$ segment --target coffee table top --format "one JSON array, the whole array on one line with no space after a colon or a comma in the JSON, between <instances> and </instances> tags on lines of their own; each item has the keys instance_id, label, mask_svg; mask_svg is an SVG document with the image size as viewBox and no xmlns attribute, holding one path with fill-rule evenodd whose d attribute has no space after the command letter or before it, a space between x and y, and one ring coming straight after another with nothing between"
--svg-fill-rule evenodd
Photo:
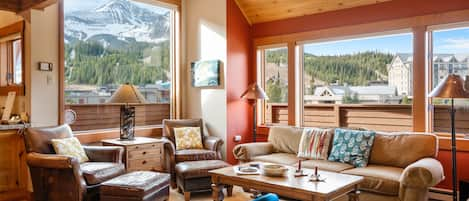
<instances>
[{"instance_id":1,"label":"coffee table top","mask_svg":"<svg viewBox=\"0 0 469 201\"><path fill-rule=\"evenodd\" d=\"M296 191L301 191L316 194L316 195L328 197L329 195L334 194L343 189L352 187L363 181L363 177L319 170L318 174L325 177L324 181L315 182L311 181L309 176L295 177L294 174L296 168L289 166L285 166L289 168L288 173L283 177L272 177L261 175L239 175L236 173L234 168L238 168L240 166L233 166L214 170L209 172L212 176L225 177L229 177L232 179L239 180L256 185L267 185L287 188ZM304 173L311 176L315 170L303 168ZM249 165L249 163L243 164L241 166Z\"/></svg>"}]
</instances>

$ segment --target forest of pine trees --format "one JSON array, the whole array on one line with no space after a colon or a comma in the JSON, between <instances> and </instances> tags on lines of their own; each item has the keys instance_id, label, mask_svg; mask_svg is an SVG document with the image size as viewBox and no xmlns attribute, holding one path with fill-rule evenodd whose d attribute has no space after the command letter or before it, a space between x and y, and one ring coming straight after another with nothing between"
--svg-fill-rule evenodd
<instances>
[{"instance_id":1,"label":"forest of pine trees","mask_svg":"<svg viewBox=\"0 0 469 201\"><path fill-rule=\"evenodd\" d=\"M139 42L132 42L127 46L120 48L107 48L98 42L92 41L80 41L72 44L65 44L65 59L66 63L65 74L66 84L78 84L104 86L108 86L112 85L117 86L124 83L130 83L136 85L154 84L156 80L168 81L169 63L170 58L169 51L169 40L158 44ZM145 58L149 61L144 62Z\"/></svg>"}]
</instances>

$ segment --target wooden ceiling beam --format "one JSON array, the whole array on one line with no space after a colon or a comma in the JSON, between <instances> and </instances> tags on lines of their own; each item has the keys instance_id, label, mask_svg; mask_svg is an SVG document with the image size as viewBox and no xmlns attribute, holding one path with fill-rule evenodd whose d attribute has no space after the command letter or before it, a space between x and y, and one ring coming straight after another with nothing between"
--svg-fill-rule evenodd
<instances>
[{"instance_id":1,"label":"wooden ceiling beam","mask_svg":"<svg viewBox=\"0 0 469 201\"><path fill-rule=\"evenodd\" d=\"M0 10L4 10L8 11L17 12L19 10L20 6L19 2L15 0L0 0Z\"/></svg>"},{"instance_id":2,"label":"wooden ceiling beam","mask_svg":"<svg viewBox=\"0 0 469 201\"><path fill-rule=\"evenodd\" d=\"M0 10L4 10L18 13L22 13L25 11L32 9L44 9L44 8L57 2L57 0L0 0Z\"/></svg>"}]
</instances>

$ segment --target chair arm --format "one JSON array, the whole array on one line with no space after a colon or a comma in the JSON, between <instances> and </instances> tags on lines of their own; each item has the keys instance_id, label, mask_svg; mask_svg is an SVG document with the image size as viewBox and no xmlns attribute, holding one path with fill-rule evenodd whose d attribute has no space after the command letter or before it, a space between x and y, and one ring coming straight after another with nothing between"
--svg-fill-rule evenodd
<instances>
[{"instance_id":1,"label":"chair arm","mask_svg":"<svg viewBox=\"0 0 469 201\"><path fill-rule=\"evenodd\" d=\"M118 146L83 146L84 149L90 161L97 162L107 162L122 163L123 152L123 148Z\"/></svg>"},{"instance_id":2,"label":"chair arm","mask_svg":"<svg viewBox=\"0 0 469 201\"><path fill-rule=\"evenodd\" d=\"M221 147L223 144L224 143L222 139L218 137L212 136L204 136L204 148L210 150L217 152L219 159L221 159Z\"/></svg>"},{"instance_id":3,"label":"chair arm","mask_svg":"<svg viewBox=\"0 0 469 201\"><path fill-rule=\"evenodd\" d=\"M77 159L73 157L63 155L51 154L29 153L27 156L27 162L30 167L44 168L57 169L75 169L73 168L79 169L79 163Z\"/></svg>"},{"instance_id":4,"label":"chair arm","mask_svg":"<svg viewBox=\"0 0 469 201\"><path fill-rule=\"evenodd\" d=\"M253 157L263 155L267 155L272 153L273 151L273 146L271 143L267 142L259 142L255 143L247 143L238 145L233 149L233 153L236 159L242 162L249 162Z\"/></svg>"},{"instance_id":5,"label":"chair arm","mask_svg":"<svg viewBox=\"0 0 469 201\"><path fill-rule=\"evenodd\" d=\"M442 165L439 161L433 158L423 158L411 164L405 168L402 175L401 174L400 183L406 186L413 187L431 187L439 183L445 178Z\"/></svg>"}]
</instances>

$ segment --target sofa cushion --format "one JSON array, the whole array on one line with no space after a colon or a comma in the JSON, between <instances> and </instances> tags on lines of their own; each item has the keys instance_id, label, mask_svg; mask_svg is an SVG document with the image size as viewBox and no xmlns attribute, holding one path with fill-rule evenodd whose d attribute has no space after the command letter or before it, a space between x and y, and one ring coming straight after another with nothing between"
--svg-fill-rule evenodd
<instances>
[{"instance_id":1,"label":"sofa cushion","mask_svg":"<svg viewBox=\"0 0 469 201\"><path fill-rule=\"evenodd\" d=\"M370 158L370 164L393 166L405 168L412 163L420 159L428 157L435 158L437 151L437 138L434 134L411 133L386 133L378 132L376 135Z\"/></svg>"},{"instance_id":2,"label":"sofa cushion","mask_svg":"<svg viewBox=\"0 0 469 201\"><path fill-rule=\"evenodd\" d=\"M180 150L176 151L175 156L176 162L192 161L205 160L217 160L219 159L216 152L211 150L199 149L190 149L186 150Z\"/></svg>"},{"instance_id":3,"label":"sofa cushion","mask_svg":"<svg viewBox=\"0 0 469 201\"><path fill-rule=\"evenodd\" d=\"M201 130L200 127L182 127L178 128L174 128L174 133L176 145L176 150L193 149L203 149L202 138Z\"/></svg>"},{"instance_id":4,"label":"sofa cushion","mask_svg":"<svg viewBox=\"0 0 469 201\"><path fill-rule=\"evenodd\" d=\"M112 178L116 177L125 173L125 169L124 164L105 162L87 162L80 164L80 168L87 184L92 185L99 184Z\"/></svg>"},{"instance_id":5,"label":"sofa cushion","mask_svg":"<svg viewBox=\"0 0 469 201\"><path fill-rule=\"evenodd\" d=\"M323 160L327 160L329 148L331 142L332 136L332 129L310 128L304 128L304 130L300 142L298 154L298 157L308 159L312 159L316 160L318 159Z\"/></svg>"},{"instance_id":6,"label":"sofa cushion","mask_svg":"<svg viewBox=\"0 0 469 201\"><path fill-rule=\"evenodd\" d=\"M389 195L398 195L400 185L399 180L403 171L403 168L386 166L373 165L369 165L369 166L361 168L356 168L343 171L340 173L364 176L364 181L360 185L360 189L367 191Z\"/></svg>"},{"instance_id":7,"label":"sofa cushion","mask_svg":"<svg viewBox=\"0 0 469 201\"><path fill-rule=\"evenodd\" d=\"M303 130L303 129L295 127L287 127L273 126L275 127L271 127L269 131L268 142L272 143L274 150L274 152L278 152L285 153L296 154L298 153L299 145L301 138Z\"/></svg>"},{"instance_id":8,"label":"sofa cushion","mask_svg":"<svg viewBox=\"0 0 469 201\"><path fill-rule=\"evenodd\" d=\"M314 169L317 165L318 169L327 171L336 172L340 172L345 170L354 168L354 166L349 164L338 162L334 162L326 160L305 160L307 161L302 161L302 167L312 169ZM297 166L298 164L294 165Z\"/></svg>"},{"instance_id":9,"label":"sofa cushion","mask_svg":"<svg viewBox=\"0 0 469 201\"><path fill-rule=\"evenodd\" d=\"M251 158L252 161L256 161L272 163L287 165L292 165L296 164L299 160L295 154L281 153L273 153L273 154L258 156Z\"/></svg>"}]
</instances>

